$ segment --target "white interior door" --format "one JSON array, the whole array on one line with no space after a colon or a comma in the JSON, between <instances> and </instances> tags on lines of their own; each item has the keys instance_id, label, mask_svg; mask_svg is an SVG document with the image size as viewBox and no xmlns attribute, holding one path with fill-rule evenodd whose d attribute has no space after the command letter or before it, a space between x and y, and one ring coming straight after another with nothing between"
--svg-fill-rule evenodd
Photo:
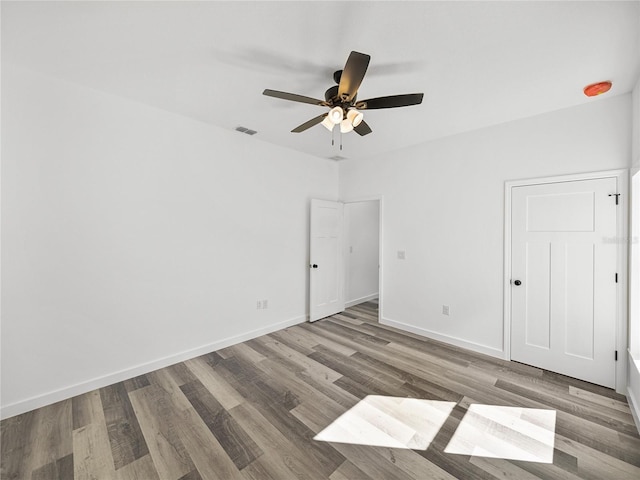
<instances>
[{"instance_id":1,"label":"white interior door","mask_svg":"<svg viewBox=\"0 0 640 480\"><path fill-rule=\"evenodd\" d=\"M512 200L511 359L612 388L615 386L615 360L617 304L617 219L616 204L617 178L597 179L513 187Z\"/></svg>"},{"instance_id":2,"label":"white interior door","mask_svg":"<svg viewBox=\"0 0 640 480\"><path fill-rule=\"evenodd\" d=\"M311 201L310 222L310 322L344 311L345 307L343 288L343 280L344 272L342 256L343 203L313 199Z\"/></svg>"}]
</instances>

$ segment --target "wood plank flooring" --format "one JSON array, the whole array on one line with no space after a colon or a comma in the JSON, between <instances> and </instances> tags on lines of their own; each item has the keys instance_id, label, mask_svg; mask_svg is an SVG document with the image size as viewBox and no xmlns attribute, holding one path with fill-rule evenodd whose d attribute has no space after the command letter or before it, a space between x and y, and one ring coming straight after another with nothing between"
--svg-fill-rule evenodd
<instances>
[{"instance_id":1,"label":"wood plank flooring","mask_svg":"<svg viewBox=\"0 0 640 480\"><path fill-rule=\"evenodd\" d=\"M487 357L377 324L377 304L366 303L319 322L295 326L5 420L1 424L1 454L0 475L1 479L236 480L328 479L332 480L457 479L640 479L640 440L625 398L614 391L528 366ZM320 432L339 433L338 419L358 404L354 412L361 412L348 429L370 420L363 430L397 442L415 435L409 445L426 444L426 450L367 445L367 438L348 432L357 442L313 440ZM430 433L411 429L411 412L390 410L396 404L417 404L387 397L424 399L424 408L448 408ZM520 460L516 454L526 448L550 452L553 463ZM556 421L552 447L548 444L550 416ZM505 420L488 418L507 406ZM475 415L475 424L468 423L476 410L492 412L486 417ZM524 422L533 431L531 435L515 426ZM544 421L536 421L536 411L546 411ZM459 437L473 431L473 440ZM456 447L466 454L446 452ZM481 454L494 447L493 454Z\"/></svg>"}]
</instances>

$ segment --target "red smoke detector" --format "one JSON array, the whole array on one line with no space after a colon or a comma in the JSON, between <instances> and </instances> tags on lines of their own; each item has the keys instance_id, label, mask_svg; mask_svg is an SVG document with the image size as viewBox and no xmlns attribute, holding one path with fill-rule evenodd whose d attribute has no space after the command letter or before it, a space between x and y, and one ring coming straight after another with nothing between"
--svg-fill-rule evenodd
<instances>
[{"instance_id":1,"label":"red smoke detector","mask_svg":"<svg viewBox=\"0 0 640 480\"><path fill-rule=\"evenodd\" d=\"M596 96L605 93L610 90L611 86L612 86L612 82L608 81L604 81L589 85L584 88L584 94L589 97Z\"/></svg>"}]
</instances>

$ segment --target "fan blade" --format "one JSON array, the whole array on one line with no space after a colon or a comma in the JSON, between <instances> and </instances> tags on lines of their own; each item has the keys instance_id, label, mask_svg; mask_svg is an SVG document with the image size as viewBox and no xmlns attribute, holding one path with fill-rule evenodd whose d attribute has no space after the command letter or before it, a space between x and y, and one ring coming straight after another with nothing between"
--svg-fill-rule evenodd
<instances>
[{"instance_id":1,"label":"fan blade","mask_svg":"<svg viewBox=\"0 0 640 480\"><path fill-rule=\"evenodd\" d=\"M373 132L372 131L368 124L363 120L357 127L354 127L354 131L360 135L363 136Z\"/></svg>"},{"instance_id":2,"label":"fan blade","mask_svg":"<svg viewBox=\"0 0 640 480\"><path fill-rule=\"evenodd\" d=\"M318 116L302 124L295 128L290 132L294 133L299 133L304 131L322 122L322 121L328 114L329 113L325 113L323 114Z\"/></svg>"},{"instance_id":3,"label":"fan blade","mask_svg":"<svg viewBox=\"0 0 640 480\"><path fill-rule=\"evenodd\" d=\"M408 94L388 96L369 99L357 102L355 108L362 110L367 109L378 109L402 107L420 104L422 102L424 94L422 93L416 93L412 94Z\"/></svg>"},{"instance_id":4,"label":"fan blade","mask_svg":"<svg viewBox=\"0 0 640 480\"><path fill-rule=\"evenodd\" d=\"M358 52L352 51L349 56L341 75L338 92L339 97L345 101L351 101L355 96L365 75L370 59L369 55L363 54Z\"/></svg>"},{"instance_id":5,"label":"fan blade","mask_svg":"<svg viewBox=\"0 0 640 480\"><path fill-rule=\"evenodd\" d=\"M267 89L263 90L263 95L286 100L297 102L310 104L323 106L327 105L325 101L312 98L300 95L284 92Z\"/></svg>"}]
</instances>

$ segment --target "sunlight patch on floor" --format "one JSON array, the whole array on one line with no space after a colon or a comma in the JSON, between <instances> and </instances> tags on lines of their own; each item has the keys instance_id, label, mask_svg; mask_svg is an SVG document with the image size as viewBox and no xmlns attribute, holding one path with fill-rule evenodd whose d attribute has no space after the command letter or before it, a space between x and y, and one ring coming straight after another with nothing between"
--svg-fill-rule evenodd
<instances>
[{"instance_id":1,"label":"sunlight patch on floor","mask_svg":"<svg viewBox=\"0 0 640 480\"><path fill-rule=\"evenodd\" d=\"M454 408L457 403L443 401L370 395L366 397L315 436L315 440L330 442L409 449L426 450Z\"/></svg>"},{"instance_id":2,"label":"sunlight patch on floor","mask_svg":"<svg viewBox=\"0 0 640 480\"><path fill-rule=\"evenodd\" d=\"M469 408L445 450L446 453L545 463L553 463L556 411L537 409L473 404Z\"/></svg>"}]
</instances>

